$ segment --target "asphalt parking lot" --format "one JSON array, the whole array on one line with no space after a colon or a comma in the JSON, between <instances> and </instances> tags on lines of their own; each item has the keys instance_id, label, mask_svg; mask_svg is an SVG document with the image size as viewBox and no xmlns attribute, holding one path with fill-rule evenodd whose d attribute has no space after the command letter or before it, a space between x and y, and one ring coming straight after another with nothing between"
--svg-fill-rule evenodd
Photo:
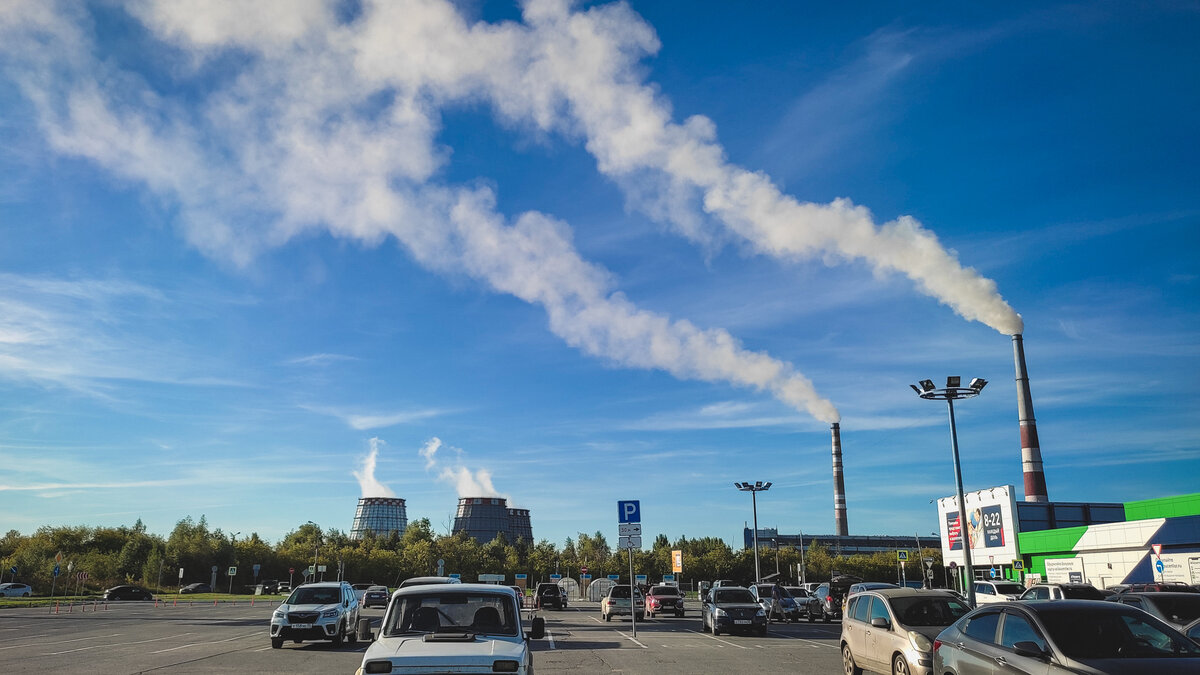
<instances>
[{"instance_id":1,"label":"asphalt parking lot","mask_svg":"<svg viewBox=\"0 0 1200 675\"><path fill-rule=\"evenodd\" d=\"M0 673L63 672L142 673L353 673L361 662L364 643L333 648L329 643L286 643L282 650L270 649L267 627L275 602L270 600L251 604L168 603L126 602L86 608L59 608L57 615L43 607L0 611ZM628 617L607 623L600 620L598 604L575 602L565 611L545 611L548 638L534 642L535 670L539 673L730 673L734 672L824 674L842 671L837 644L839 624L772 624L766 637L701 634L698 615L693 608L685 618L657 618L639 622L635 638ZM377 624L384 610L372 609L362 611Z\"/></svg>"}]
</instances>

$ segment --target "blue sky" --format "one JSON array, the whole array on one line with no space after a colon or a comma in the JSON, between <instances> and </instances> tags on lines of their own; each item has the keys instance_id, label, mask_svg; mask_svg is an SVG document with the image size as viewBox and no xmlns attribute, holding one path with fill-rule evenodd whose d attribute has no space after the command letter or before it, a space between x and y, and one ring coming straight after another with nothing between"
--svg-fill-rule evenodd
<instances>
[{"instance_id":1,"label":"blue sky","mask_svg":"<svg viewBox=\"0 0 1200 675\"><path fill-rule=\"evenodd\" d=\"M954 491L945 406L917 399L908 384L953 375L989 379L984 395L957 407L966 489L1022 483L1010 332L1022 329L1051 500L1123 501L1194 492L1200 475L1198 270L1199 12L1188 2L982 6L882 3L844 8L821 3L588 3L254 3L14 3L0 10L0 506L2 529L144 523L163 534L185 515L274 540L306 521L347 530L361 493L405 497L409 515L448 530L458 496L490 491L531 510L535 536L556 541L598 529L615 538L615 501L640 498L646 532L738 540L751 506L733 481L773 480L759 504L760 526L822 534L833 531L829 422L841 419L851 533L902 534L936 531L935 499Z\"/></svg>"}]
</instances>

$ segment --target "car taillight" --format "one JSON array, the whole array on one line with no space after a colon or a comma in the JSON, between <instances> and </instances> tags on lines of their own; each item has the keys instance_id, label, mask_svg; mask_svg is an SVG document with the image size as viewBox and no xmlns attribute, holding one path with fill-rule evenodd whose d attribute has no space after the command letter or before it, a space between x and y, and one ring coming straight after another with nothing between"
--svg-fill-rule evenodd
<instances>
[{"instance_id":1,"label":"car taillight","mask_svg":"<svg viewBox=\"0 0 1200 675\"><path fill-rule=\"evenodd\" d=\"M933 642L933 652L936 654L942 643L939 639L935 639Z\"/></svg>"},{"instance_id":2,"label":"car taillight","mask_svg":"<svg viewBox=\"0 0 1200 675\"><path fill-rule=\"evenodd\" d=\"M826 602L832 604L833 600L832 596L828 596L827 594L826 601Z\"/></svg>"}]
</instances>

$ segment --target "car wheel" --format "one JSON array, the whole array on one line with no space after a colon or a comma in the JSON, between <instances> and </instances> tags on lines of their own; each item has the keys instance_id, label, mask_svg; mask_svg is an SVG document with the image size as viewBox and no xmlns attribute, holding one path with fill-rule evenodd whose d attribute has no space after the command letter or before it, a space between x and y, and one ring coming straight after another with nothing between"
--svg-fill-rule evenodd
<instances>
[{"instance_id":1,"label":"car wheel","mask_svg":"<svg viewBox=\"0 0 1200 675\"><path fill-rule=\"evenodd\" d=\"M339 624L336 631L332 641L334 647L341 647L343 643L344 637L344 630L343 625Z\"/></svg>"},{"instance_id":2,"label":"car wheel","mask_svg":"<svg viewBox=\"0 0 1200 675\"><path fill-rule=\"evenodd\" d=\"M351 644L356 644L358 640L358 635L357 631L354 627L354 624L349 624L348 627L350 630L347 636L347 641Z\"/></svg>"},{"instance_id":3,"label":"car wheel","mask_svg":"<svg viewBox=\"0 0 1200 675\"><path fill-rule=\"evenodd\" d=\"M849 645L843 645L842 651L844 670L845 675L862 675L863 670L856 665L855 661L850 649Z\"/></svg>"},{"instance_id":4,"label":"car wheel","mask_svg":"<svg viewBox=\"0 0 1200 675\"><path fill-rule=\"evenodd\" d=\"M827 614L823 608L822 610L822 619L823 623L830 623L832 618L828 613Z\"/></svg>"},{"instance_id":5,"label":"car wheel","mask_svg":"<svg viewBox=\"0 0 1200 675\"><path fill-rule=\"evenodd\" d=\"M30 593L27 592L22 594L22 597L30 597Z\"/></svg>"},{"instance_id":6,"label":"car wheel","mask_svg":"<svg viewBox=\"0 0 1200 675\"><path fill-rule=\"evenodd\" d=\"M903 655L898 654L894 657L892 671L893 675L910 675L910 669L908 664Z\"/></svg>"},{"instance_id":7,"label":"car wheel","mask_svg":"<svg viewBox=\"0 0 1200 675\"><path fill-rule=\"evenodd\" d=\"M712 625L711 623L711 631L712 635L716 636L720 635L720 631L714 622Z\"/></svg>"},{"instance_id":8,"label":"car wheel","mask_svg":"<svg viewBox=\"0 0 1200 675\"><path fill-rule=\"evenodd\" d=\"M271 638L271 647L274 649L280 649L283 644L283 638Z\"/></svg>"}]
</instances>

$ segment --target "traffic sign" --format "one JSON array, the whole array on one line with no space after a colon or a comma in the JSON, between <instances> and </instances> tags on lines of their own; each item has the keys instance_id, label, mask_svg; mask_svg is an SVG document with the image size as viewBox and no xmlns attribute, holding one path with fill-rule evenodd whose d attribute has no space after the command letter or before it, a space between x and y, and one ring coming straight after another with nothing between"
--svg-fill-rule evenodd
<instances>
[{"instance_id":1,"label":"traffic sign","mask_svg":"<svg viewBox=\"0 0 1200 675\"><path fill-rule=\"evenodd\" d=\"M647 582L648 576L643 574L640 574L635 576L636 583L643 584Z\"/></svg>"},{"instance_id":2,"label":"traffic sign","mask_svg":"<svg viewBox=\"0 0 1200 675\"><path fill-rule=\"evenodd\" d=\"M581 577L582 579L587 580L592 578L592 574L582 574Z\"/></svg>"},{"instance_id":3,"label":"traffic sign","mask_svg":"<svg viewBox=\"0 0 1200 675\"><path fill-rule=\"evenodd\" d=\"M621 536L619 539L619 549L631 549L635 548L640 549L642 545L642 540L641 536Z\"/></svg>"},{"instance_id":4,"label":"traffic sign","mask_svg":"<svg viewBox=\"0 0 1200 675\"><path fill-rule=\"evenodd\" d=\"M184 568L181 567L179 570L178 577L180 579L182 579L184 575Z\"/></svg>"},{"instance_id":5,"label":"traffic sign","mask_svg":"<svg viewBox=\"0 0 1200 675\"><path fill-rule=\"evenodd\" d=\"M56 564L53 569L53 576L55 577L59 576L61 571L60 566Z\"/></svg>"},{"instance_id":6,"label":"traffic sign","mask_svg":"<svg viewBox=\"0 0 1200 675\"><path fill-rule=\"evenodd\" d=\"M990 569L990 574L991 578L995 578L999 576L999 572L997 568L994 567Z\"/></svg>"},{"instance_id":7,"label":"traffic sign","mask_svg":"<svg viewBox=\"0 0 1200 675\"><path fill-rule=\"evenodd\" d=\"M1161 556L1162 544L1151 544L1152 548L1156 556Z\"/></svg>"},{"instance_id":8,"label":"traffic sign","mask_svg":"<svg viewBox=\"0 0 1200 675\"><path fill-rule=\"evenodd\" d=\"M1161 559L1155 562L1155 568L1160 574L1164 573L1165 565Z\"/></svg>"},{"instance_id":9,"label":"traffic sign","mask_svg":"<svg viewBox=\"0 0 1200 675\"><path fill-rule=\"evenodd\" d=\"M451 578L461 579L461 574L459 573L452 573L448 575Z\"/></svg>"},{"instance_id":10,"label":"traffic sign","mask_svg":"<svg viewBox=\"0 0 1200 675\"><path fill-rule=\"evenodd\" d=\"M625 501L618 501L618 523L641 523L640 512L640 500L627 500Z\"/></svg>"},{"instance_id":11,"label":"traffic sign","mask_svg":"<svg viewBox=\"0 0 1200 675\"><path fill-rule=\"evenodd\" d=\"M13 565L10 569L10 572L14 575L14 579L18 571L17 567Z\"/></svg>"},{"instance_id":12,"label":"traffic sign","mask_svg":"<svg viewBox=\"0 0 1200 675\"><path fill-rule=\"evenodd\" d=\"M327 571L327 566L325 565L318 565L317 567L317 571L321 573L323 573Z\"/></svg>"},{"instance_id":13,"label":"traffic sign","mask_svg":"<svg viewBox=\"0 0 1200 675\"><path fill-rule=\"evenodd\" d=\"M897 561L908 561L908 550L897 550Z\"/></svg>"},{"instance_id":14,"label":"traffic sign","mask_svg":"<svg viewBox=\"0 0 1200 675\"><path fill-rule=\"evenodd\" d=\"M620 577L618 574L608 574L607 578L614 581L619 581Z\"/></svg>"},{"instance_id":15,"label":"traffic sign","mask_svg":"<svg viewBox=\"0 0 1200 675\"><path fill-rule=\"evenodd\" d=\"M624 537L636 536L640 537L642 535L641 522L634 522L632 523L619 523L618 530L619 536Z\"/></svg>"},{"instance_id":16,"label":"traffic sign","mask_svg":"<svg viewBox=\"0 0 1200 675\"><path fill-rule=\"evenodd\" d=\"M581 568L581 573L583 574L587 574L588 572L588 567L584 566L582 567Z\"/></svg>"},{"instance_id":17,"label":"traffic sign","mask_svg":"<svg viewBox=\"0 0 1200 675\"><path fill-rule=\"evenodd\" d=\"M261 564L255 564L252 566L253 570L253 574L256 576L258 575L261 568Z\"/></svg>"},{"instance_id":18,"label":"traffic sign","mask_svg":"<svg viewBox=\"0 0 1200 675\"><path fill-rule=\"evenodd\" d=\"M551 574L549 578L554 581L557 581L562 579L562 575L560 574Z\"/></svg>"},{"instance_id":19,"label":"traffic sign","mask_svg":"<svg viewBox=\"0 0 1200 675\"><path fill-rule=\"evenodd\" d=\"M956 561L950 561L949 566L952 570L953 569L957 567L957 565Z\"/></svg>"},{"instance_id":20,"label":"traffic sign","mask_svg":"<svg viewBox=\"0 0 1200 675\"><path fill-rule=\"evenodd\" d=\"M664 574L663 577L663 581L666 582L675 581L675 575L673 574Z\"/></svg>"},{"instance_id":21,"label":"traffic sign","mask_svg":"<svg viewBox=\"0 0 1200 675\"><path fill-rule=\"evenodd\" d=\"M1012 568L1017 571L1020 571L1024 570L1024 563L1022 559L1014 559L1012 562Z\"/></svg>"},{"instance_id":22,"label":"traffic sign","mask_svg":"<svg viewBox=\"0 0 1200 675\"><path fill-rule=\"evenodd\" d=\"M682 550L674 550L671 552L672 556L672 571L677 574L681 574L683 571L683 554Z\"/></svg>"},{"instance_id":23,"label":"traffic sign","mask_svg":"<svg viewBox=\"0 0 1200 675\"><path fill-rule=\"evenodd\" d=\"M519 580L526 579L527 579L527 574L515 574L515 579Z\"/></svg>"},{"instance_id":24,"label":"traffic sign","mask_svg":"<svg viewBox=\"0 0 1200 675\"><path fill-rule=\"evenodd\" d=\"M236 566L232 566L228 568L228 573L227 571L228 576L235 576L237 573L237 568Z\"/></svg>"},{"instance_id":25,"label":"traffic sign","mask_svg":"<svg viewBox=\"0 0 1200 675\"><path fill-rule=\"evenodd\" d=\"M931 558L924 558L924 564L927 570L932 570L935 561Z\"/></svg>"},{"instance_id":26,"label":"traffic sign","mask_svg":"<svg viewBox=\"0 0 1200 675\"><path fill-rule=\"evenodd\" d=\"M294 568L289 568L289 575L294 574Z\"/></svg>"}]
</instances>

